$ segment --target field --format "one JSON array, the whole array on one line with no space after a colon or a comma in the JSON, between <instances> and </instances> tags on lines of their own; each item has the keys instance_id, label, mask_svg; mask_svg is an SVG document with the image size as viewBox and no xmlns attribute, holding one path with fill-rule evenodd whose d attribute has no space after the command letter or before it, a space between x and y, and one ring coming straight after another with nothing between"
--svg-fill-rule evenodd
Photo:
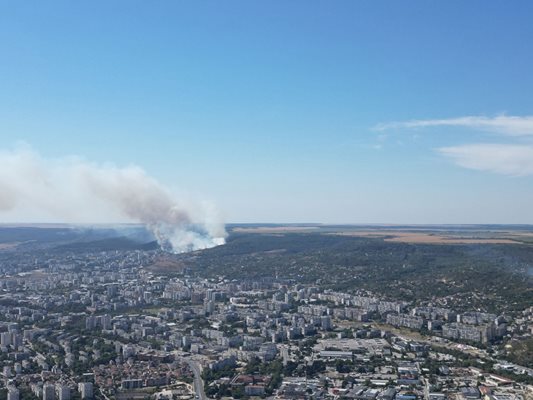
<instances>
[{"instance_id":1,"label":"field","mask_svg":"<svg viewBox=\"0 0 533 400\"><path fill-rule=\"evenodd\" d=\"M384 241L391 242L438 244L511 244L524 243L521 241L509 238L488 238L472 236L455 235L447 234L442 234L431 232L410 232L388 231L381 230L377 231L357 231L333 233L337 235L351 236L366 237L383 238Z\"/></svg>"},{"instance_id":2,"label":"field","mask_svg":"<svg viewBox=\"0 0 533 400\"><path fill-rule=\"evenodd\" d=\"M2 250L11 249L16 247L21 243L17 242L14 242L10 243L0 243L0 251Z\"/></svg>"},{"instance_id":3,"label":"field","mask_svg":"<svg viewBox=\"0 0 533 400\"><path fill-rule=\"evenodd\" d=\"M382 239L387 242L415 243L426 244L526 244L533 243L533 230L523 226L519 227L509 227L509 229L493 228L486 228L475 226L435 226L431 227L421 226L386 226L366 226L348 225L344 226L316 225L304 225L235 226L230 230L235 233L260 234L312 233L319 233L343 236L374 238Z\"/></svg>"},{"instance_id":4,"label":"field","mask_svg":"<svg viewBox=\"0 0 533 400\"><path fill-rule=\"evenodd\" d=\"M321 228L317 226L258 226L256 227L236 227L232 229L233 232L238 233L291 233L306 232L315 231Z\"/></svg>"}]
</instances>

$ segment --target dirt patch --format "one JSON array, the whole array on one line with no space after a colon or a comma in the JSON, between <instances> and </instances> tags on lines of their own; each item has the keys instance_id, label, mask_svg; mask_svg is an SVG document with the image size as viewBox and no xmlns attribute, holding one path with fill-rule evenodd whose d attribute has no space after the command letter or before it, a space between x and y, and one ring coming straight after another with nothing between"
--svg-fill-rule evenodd
<instances>
[{"instance_id":1,"label":"dirt patch","mask_svg":"<svg viewBox=\"0 0 533 400\"><path fill-rule=\"evenodd\" d=\"M157 260L152 264L147 266L145 268L154 272L164 273L175 272L182 272L185 267L183 262L167 258L161 258Z\"/></svg>"},{"instance_id":2,"label":"dirt patch","mask_svg":"<svg viewBox=\"0 0 533 400\"><path fill-rule=\"evenodd\" d=\"M0 251L3 250L11 249L16 247L21 243L19 242L14 242L10 243L0 243Z\"/></svg>"}]
</instances>

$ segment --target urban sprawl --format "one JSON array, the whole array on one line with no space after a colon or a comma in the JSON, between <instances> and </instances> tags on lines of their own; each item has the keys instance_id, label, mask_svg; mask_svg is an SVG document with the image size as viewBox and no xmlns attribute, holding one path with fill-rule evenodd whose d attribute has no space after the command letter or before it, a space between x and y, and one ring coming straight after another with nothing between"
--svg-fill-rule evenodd
<instances>
[{"instance_id":1,"label":"urban sprawl","mask_svg":"<svg viewBox=\"0 0 533 400\"><path fill-rule=\"evenodd\" d=\"M479 311L457 312L436 302L420 304L385 299L364 291L341 293L322 288L319 282L311 286L277 278L257 280L206 279L186 269L174 274L150 268L163 254L159 251L111 251L79 254L66 252L60 255L38 257L31 253L15 256L0 265L0 361L2 377L1 397L9 400L30 399L154 399L259 398L282 399L435 400L453 399L524 400L533 398L533 366L513 364L503 358L492 344L533 333L533 308L526 309L518 316L497 315Z\"/></svg>"}]
</instances>

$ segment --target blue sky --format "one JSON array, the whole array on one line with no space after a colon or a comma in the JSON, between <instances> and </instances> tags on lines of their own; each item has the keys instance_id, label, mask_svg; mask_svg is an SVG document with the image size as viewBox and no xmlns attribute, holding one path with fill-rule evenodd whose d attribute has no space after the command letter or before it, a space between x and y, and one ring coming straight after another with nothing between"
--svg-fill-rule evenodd
<instances>
[{"instance_id":1,"label":"blue sky","mask_svg":"<svg viewBox=\"0 0 533 400\"><path fill-rule=\"evenodd\" d=\"M163 184L217 204L228 222L442 223L533 223L533 97L533 5L528 1L413 1L409 2L383 1L154 1L0 1L0 148L9 151L24 142L47 160L74 155L94 163L112 163L118 166L137 165Z\"/></svg>"}]
</instances>

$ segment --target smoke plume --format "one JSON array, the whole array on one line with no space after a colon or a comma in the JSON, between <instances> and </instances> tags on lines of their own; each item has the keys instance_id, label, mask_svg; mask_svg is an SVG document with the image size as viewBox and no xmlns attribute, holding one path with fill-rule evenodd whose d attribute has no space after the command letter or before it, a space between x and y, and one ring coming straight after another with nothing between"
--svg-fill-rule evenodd
<instances>
[{"instance_id":1,"label":"smoke plume","mask_svg":"<svg viewBox=\"0 0 533 400\"><path fill-rule=\"evenodd\" d=\"M137 166L117 167L113 165L91 163L75 157L50 160L42 157L27 147L23 147L13 151L0 151L0 212L5 222L56 222L89 224L94 223L115 223L132 222L144 224L154 235L163 249L175 252L184 252L208 248L224 244L226 235L225 229L216 209L209 203L190 200L176 194L151 177L142 169Z\"/></svg>"}]
</instances>

